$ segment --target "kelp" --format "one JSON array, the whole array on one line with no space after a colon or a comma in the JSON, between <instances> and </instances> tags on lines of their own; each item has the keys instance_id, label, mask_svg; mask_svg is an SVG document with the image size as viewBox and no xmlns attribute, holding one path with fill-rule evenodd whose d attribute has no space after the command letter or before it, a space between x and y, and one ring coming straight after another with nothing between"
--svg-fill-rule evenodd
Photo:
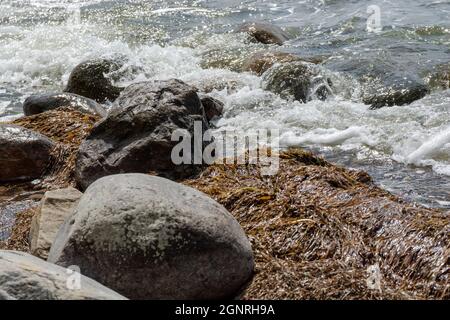
<instances>
[{"instance_id":1,"label":"kelp","mask_svg":"<svg viewBox=\"0 0 450 320\"><path fill-rule=\"evenodd\" d=\"M11 236L5 241L0 241L0 250L11 250L27 252L29 251L29 237L32 219L36 212L38 206L33 206L23 211L20 211L16 216L14 225L11 232Z\"/></svg>"},{"instance_id":2,"label":"kelp","mask_svg":"<svg viewBox=\"0 0 450 320\"><path fill-rule=\"evenodd\" d=\"M255 277L243 296L247 299L449 299L449 257L450 213L426 208L405 202L374 185L367 173L349 170L333 165L310 153L300 149L292 149L280 154L280 171L274 176L262 176L260 167L256 165L230 165L216 164L205 170L200 176L185 183L206 193L222 204L235 216L251 239L257 265Z\"/></svg>"}]
</instances>

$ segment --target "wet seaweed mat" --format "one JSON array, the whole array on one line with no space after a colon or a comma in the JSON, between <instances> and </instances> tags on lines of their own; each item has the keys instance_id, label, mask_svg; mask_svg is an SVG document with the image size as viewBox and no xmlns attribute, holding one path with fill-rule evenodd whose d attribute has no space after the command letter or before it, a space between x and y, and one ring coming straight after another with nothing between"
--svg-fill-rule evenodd
<instances>
[{"instance_id":1,"label":"wet seaweed mat","mask_svg":"<svg viewBox=\"0 0 450 320\"><path fill-rule=\"evenodd\" d=\"M369 176L363 172L350 171L330 164L305 151L296 149L281 154L280 172L275 176L263 177L260 173L260 167L253 165L213 165L199 177L186 183L206 193L224 205L239 221L251 239L256 258L257 268L255 276L243 297L250 299L446 299L450 298L449 287L449 263L450 213L427 209L407 203L373 185Z\"/></svg>"}]
</instances>

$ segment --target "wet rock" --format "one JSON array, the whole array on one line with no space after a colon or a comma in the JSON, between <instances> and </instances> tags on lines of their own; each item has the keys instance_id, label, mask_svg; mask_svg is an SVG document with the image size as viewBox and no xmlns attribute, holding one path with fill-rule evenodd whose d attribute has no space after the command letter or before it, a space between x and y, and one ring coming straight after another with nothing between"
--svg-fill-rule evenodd
<instances>
[{"instance_id":1,"label":"wet rock","mask_svg":"<svg viewBox=\"0 0 450 320\"><path fill-rule=\"evenodd\" d=\"M189 187L162 178L141 174L122 174L99 179L86 190L71 219L67 220L61 229L51 249L48 260L62 266L78 265L85 274L124 295L133 299L217 299L234 297L251 277L254 265L253 256L250 244L238 222L218 203L201 193Z\"/></svg>"},{"instance_id":2,"label":"wet rock","mask_svg":"<svg viewBox=\"0 0 450 320\"><path fill-rule=\"evenodd\" d=\"M212 49L202 53L202 59L200 63L201 67L205 69L228 69L232 71L239 72L242 68L243 61L242 57L246 52L252 48L232 47L234 48L222 48Z\"/></svg>"},{"instance_id":3,"label":"wet rock","mask_svg":"<svg viewBox=\"0 0 450 320\"><path fill-rule=\"evenodd\" d=\"M254 54L247 58L243 64L243 71L252 72L258 74L256 75L261 75L269 69L276 63L281 63L297 61L301 61L301 58L292 54L283 52L279 52L273 51L275 52L258 52Z\"/></svg>"},{"instance_id":4,"label":"wet rock","mask_svg":"<svg viewBox=\"0 0 450 320\"><path fill-rule=\"evenodd\" d=\"M90 113L104 117L106 114L105 108L93 100L75 94L67 93L57 93L55 94L33 95L26 99L23 105L23 109L25 116L29 116L41 113L63 107L69 107L75 110L85 113Z\"/></svg>"},{"instance_id":5,"label":"wet rock","mask_svg":"<svg viewBox=\"0 0 450 320\"><path fill-rule=\"evenodd\" d=\"M409 104L424 97L429 93L429 89L424 83L417 82L413 84L394 84L390 86L381 86L375 85L375 88L371 88L371 90L364 92L363 97L363 103L370 105L372 109L376 109L389 106L400 106Z\"/></svg>"},{"instance_id":6,"label":"wet rock","mask_svg":"<svg viewBox=\"0 0 450 320\"><path fill-rule=\"evenodd\" d=\"M260 76L268 70L274 65L278 63L283 63L299 61L309 62L314 64L318 64L324 61L327 58L320 56L303 58L290 53L275 51L268 51L270 52L262 51L257 52L250 56L243 62L242 71L252 72Z\"/></svg>"},{"instance_id":7,"label":"wet rock","mask_svg":"<svg viewBox=\"0 0 450 320\"><path fill-rule=\"evenodd\" d=\"M41 202L36 214L33 218L31 226L30 237L30 253L42 259L47 259L49 251L59 229L66 218L70 216L74 208L77 204L83 194L74 188L65 188L46 192Z\"/></svg>"},{"instance_id":8,"label":"wet rock","mask_svg":"<svg viewBox=\"0 0 450 320\"><path fill-rule=\"evenodd\" d=\"M361 97L363 102L375 109L387 106L392 106L409 104L417 100L422 98L429 93L429 88L419 76L403 69L404 67L393 61L388 60L384 57L382 58L369 56L364 58L360 57L342 60L330 60L324 65L328 68L335 71L348 73L355 77L361 84Z\"/></svg>"},{"instance_id":9,"label":"wet rock","mask_svg":"<svg viewBox=\"0 0 450 320\"><path fill-rule=\"evenodd\" d=\"M450 88L450 62L449 64L439 65L434 68L435 70L428 76L427 81L427 82L431 88L438 90L446 90Z\"/></svg>"},{"instance_id":10,"label":"wet rock","mask_svg":"<svg viewBox=\"0 0 450 320\"><path fill-rule=\"evenodd\" d=\"M75 67L70 76L68 82L65 92L77 94L94 100L100 103L107 101L114 101L120 94L120 92L124 89L114 86L111 79L108 75L120 69L121 65L119 62L106 59L94 59L82 63Z\"/></svg>"},{"instance_id":11,"label":"wet rock","mask_svg":"<svg viewBox=\"0 0 450 320\"><path fill-rule=\"evenodd\" d=\"M328 97L333 94L331 87L333 86L332 80L319 68L313 64L305 62L290 62L276 65L264 74L264 88L278 94L283 98L288 99L293 98L301 102L306 102L313 99L317 99L324 100Z\"/></svg>"},{"instance_id":12,"label":"wet rock","mask_svg":"<svg viewBox=\"0 0 450 320\"><path fill-rule=\"evenodd\" d=\"M124 300L127 299L91 279L73 272L61 267L48 263L38 258L22 252L0 250L0 300Z\"/></svg>"},{"instance_id":13,"label":"wet rock","mask_svg":"<svg viewBox=\"0 0 450 320\"><path fill-rule=\"evenodd\" d=\"M257 41L266 44L274 44L281 45L285 42L289 40L289 35L280 28L276 26L267 23L255 22L250 23L246 23L242 25L238 28L237 32L247 33L253 38Z\"/></svg>"},{"instance_id":14,"label":"wet rock","mask_svg":"<svg viewBox=\"0 0 450 320\"><path fill-rule=\"evenodd\" d=\"M4 182L20 180L29 180L39 178L42 174L51 160L51 152L55 145L49 138L33 131L24 128L19 126L7 124L0 124L0 182Z\"/></svg>"},{"instance_id":15,"label":"wet rock","mask_svg":"<svg viewBox=\"0 0 450 320\"><path fill-rule=\"evenodd\" d=\"M211 121L222 116L224 107L224 104L220 101L216 99L209 96L203 96L201 99L202 104L204 108L206 117L208 121Z\"/></svg>"},{"instance_id":16,"label":"wet rock","mask_svg":"<svg viewBox=\"0 0 450 320\"><path fill-rule=\"evenodd\" d=\"M173 179L189 176L199 171L199 165L194 164L194 151L190 159L192 164L188 163L177 165L172 161L171 155L173 147L180 142L171 140L172 135L175 130L186 130L193 138L195 124L205 131L208 127L203 107L194 87L190 86L178 80L144 82L129 86L116 101L107 117L95 125L92 131L80 147L76 162L76 180L81 188L85 189L98 178L112 174L133 172L146 173L152 172ZM203 150L209 143L200 141L199 148ZM191 138L191 146L193 151L195 140Z\"/></svg>"}]
</instances>

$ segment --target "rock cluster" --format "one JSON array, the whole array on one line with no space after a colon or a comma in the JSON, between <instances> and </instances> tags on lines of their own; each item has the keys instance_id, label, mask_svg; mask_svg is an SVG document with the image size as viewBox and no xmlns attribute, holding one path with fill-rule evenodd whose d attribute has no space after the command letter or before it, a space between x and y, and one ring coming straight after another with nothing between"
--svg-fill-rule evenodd
<instances>
[{"instance_id":1,"label":"rock cluster","mask_svg":"<svg viewBox=\"0 0 450 320\"><path fill-rule=\"evenodd\" d=\"M211 128L226 110L227 105L179 79L145 81L123 88L116 86L114 74L122 68L122 62L108 59L96 59L83 62L72 71L65 92L30 96L22 105L29 127L0 123L0 184L37 180L46 182L40 205L32 220L29 238L31 255L10 251L0 251L0 299L225 299L238 297L254 276L255 262L251 244L240 224L226 208L205 194L183 184L179 180L194 178L190 182L227 205L229 209L247 222L245 231L252 232L252 241L274 237L271 253L259 245L258 258L262 261L275 252L289 264L302 256L301 263L321 257L325 260L335 256L338 248L349 250L348 256L363 266L373 257L353 253L354 241L363 229L387 232L389 237L397 241L387 222L383 230L376 228L364 206L355 208L370 191L378 197L366 205L373 205L372 211L378 214L384 210L376 204L390 197L370 185L370 177L328 168L326 161L303 154L284 155L283 166L299 170L284 170L278 180L255 181L262 176L255 170L248 178L245 174L251 167L239 167L232 178L213 165L209 170L209 180L198 174L204 165L194 159L197 148L201 153L214 142L203 138L202 133ZM427 84L448 89L448 70L444 68L426 82L415 76L406 77L384 64L372 65L353 59L323 62L321 58L303 58L285 52L267 51L254 53L243 61L241 70L261 76L264 88L286 99L294 99L303 103L316 99L325 100L334 94L337 87L331 72L349 73L365 85L360 100L374 108L407 104L424 96L430 91ZM331 247L321 248L327 240L347 239L335 225L337 217L321 211L328 206L304 197L320 190L330 195L338 189L349 190L346 194L338 193L340 199L354 199L351 209L355 217L363 216L367 225L355 226L356 217L351 223L352 239ZM281 45L290 39L288 34L278 27L263 23L247 23L238 28L259 43ZM191 138L182 165L173 161L173 149L181 141L174 139L174 131ZM412 209L390 198L386 203L395 207L394 214L408 230L417 225L397 213ZM255 215L263 209L269 211L271 227L262 235L258 233L263 224ZM80 288L72 290L67 283L73 265L80 269ZM63 188L55 188L55 171L69 175ZM53 122L40 133L33 130L47 120L46 115L51 115ZM224 196L218 177L231 188L230 195ZM284 179L289 182L275 188L281 195L277 198L272 189ZM307 233L314 229L317 235L324 230L319 241ZM241 189L241 182L235 176L253 184ZM300 235L304 236L304 242L300 243L291 240ZM339 269L349 262L348 258L339 260ZM58 113L66 120L55 125ZM417 255L403 247L406 257ZM265 275L257 279L263 283L270 282ZM437 248L441 250L443 246L429 245L430 252ZM72 117L85 119L84 124L77 123ZM343 214L335 205L328 209ZM295 251L305 243L309 245L301 251ZM326 222L329 229L318 228ZM61 166L73 167L66 172ZM401 260L396 269L404 268ZM281 268L278 262L270 268ZM385 248L387 258L392 252ZM280 218L286 225L277 224ZM282 237L289 232L289 240ZM433 237L428 244L437 242Z\"/></svg>"}]
</instances>

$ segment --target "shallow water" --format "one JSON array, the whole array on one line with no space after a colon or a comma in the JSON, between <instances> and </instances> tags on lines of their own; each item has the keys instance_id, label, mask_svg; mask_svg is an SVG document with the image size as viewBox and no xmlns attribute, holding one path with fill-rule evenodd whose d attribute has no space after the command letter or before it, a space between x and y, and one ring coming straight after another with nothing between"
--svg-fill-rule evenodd
<instances>
[{"instance_id":1,"label":"shallow water","mask_svg":"<svg viewBox=\"0 0 450 320\"><path fill-rule=\"evenodd\" d=\"M63 88L73 67L84 60L95 57L113 57L119 55L128 61L120 73L122 84L149 79L179 78L200 88L216 87L212 94L226 103L226 116L217 123L220 128L247 130L258 128L279 128L282 132L281 144L287 146L303 146L316 150L335 162L369 171L380 185L407 198L435 207L450 208L450 91L437 91L412 105L371 110L358 99L359 84L346 76L341 63L353 58L374 64L388 62L396 74L423 78L436 65L450 62L450 1L441 0L363 1L325 0L281 1L248 0L197 1L89 0L1 0L0 5L0 118L7 119L20 115L22 102L30 93L59 91ZM314 100L306 104L285 100L263 89L262 78L249 74L230 71L228 62L254 51L269 50L267 46L252 43L242 34L229 33L240 23L252 20L269 21L286 29L294 38L278 50L296 53L301 56L324 56L329 58L324 66L335 72L343 90L327 101ZM379 5L383 30L378 33L368 33L366 26L368 5Z\"/></svg>"}]
</instances>

